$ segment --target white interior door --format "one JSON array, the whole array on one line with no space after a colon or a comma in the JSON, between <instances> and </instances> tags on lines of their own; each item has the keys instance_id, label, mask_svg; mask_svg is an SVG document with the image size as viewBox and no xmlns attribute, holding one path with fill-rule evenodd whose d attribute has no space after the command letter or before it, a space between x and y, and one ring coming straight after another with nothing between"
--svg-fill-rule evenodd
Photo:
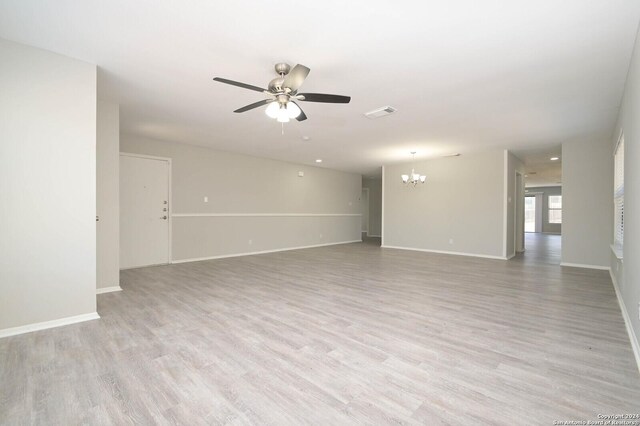
<instances>
[{"instance_id":1,"label":"white interior door","mask_svg":"<svg viewBox=\"0 0 640 426\"><path fill-rule=\"evenodd\" d=\"M131 268L150 265L165 264L170 263L169 246L169 194L170 164L168 160L121 154L120 159L120 262L121 268Z\"/></svg>"},{"instance_id":2,"label":"white interior door","mask_svg":"<svg viewBox=\"0 0 640 426\"><path fill-rule=\"evenodd\" d=\"M361 199L362 217L362 232L367 233L368 235L369 229L369 189L365 187L362 191Z\"/></svg>"}]
</instances>

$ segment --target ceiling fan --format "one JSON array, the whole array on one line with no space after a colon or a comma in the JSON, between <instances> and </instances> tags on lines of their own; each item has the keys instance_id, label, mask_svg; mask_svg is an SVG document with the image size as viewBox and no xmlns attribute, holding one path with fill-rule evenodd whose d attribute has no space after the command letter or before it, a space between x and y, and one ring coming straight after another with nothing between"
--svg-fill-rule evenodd
<instances>
[{"instance_id":1,"label":"ceiling fan","mask_svg":"<svg viewBox=\"0 0 640 426\"><path fill-rule=\"evenodd\" d=\"M269 117L274 118L279 122L289 122L293 117L298 121L305 121L307 117L298 104L299 101L329 103L349 103L351 98L347 96L316 93L298 93L298 90L305 80L310 71L308 67L298 64L291 68L287 63L277 63L274 69L279 76L270 81L267 89L227 79L216 77L213 80L223 83L267 94L269 98L245 106L234 111L236 113L242 113L261 106L268 105L265 112Z\"/></svg>"}]
</instances>

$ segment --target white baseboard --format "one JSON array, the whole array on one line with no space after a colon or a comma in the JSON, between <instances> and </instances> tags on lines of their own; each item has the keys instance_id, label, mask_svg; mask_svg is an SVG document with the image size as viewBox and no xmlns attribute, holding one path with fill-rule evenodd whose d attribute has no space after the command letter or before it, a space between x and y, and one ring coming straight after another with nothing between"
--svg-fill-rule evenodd
<instances>
[{"instance_id":1,"label":"white baseboard","mask_svg":"<svg viewBox=\"0 0 640 426\"><path fill-rule=\"evenodd\" d=\"M376 235L370 234L372 235L367 235L368 237L381 238L381 235Z\"/></svg>"},{"instance_id":2,"label":"white baseboard","mask_svg":"<svg viewBox=\"0 0 640 426\"><path fill-rule=\"evenodd\" d=\"M31 332L53 328L73 324L101 318L96 312L79 315L59 319L20 326L0 330L0 338L12 336Z\"/></svg>"},{"instance_id":3,"label":"white baseboard","mask_svg":"<svg viewBox=\"0 0 640 426\"><path fill-rule=\"evenodd\" d=\"M621 295L615 275L610 269L609 271L614 288L619 304L625 324L635 358L639 373L640 371L640 345L636 335L629 315L624 302Z\"/></svg>"},{"instance_id":4,"label":"white baseboard","mask_svg":"<svg viewBox=\"0 0 640 426\"><path fill-rule=\"evenodd\" d=\"M480 254L460 252L449 251L435 250L418 248L404 247L398 246L382 245L381 248L386 248L404 250L424 252L433 253L443 254L464 256L484 258L493 259L503 260L507 260L507 258L503 256L497 256Z\"/></svg>"},{"instance_id":5,"label":"white baseboard","mask_svg":"<svg viewBox=\"0 0 640 426\"><path fill-rule=\"evenodd\" d=\"M119 286L112 286L110 287L97 288L96 290L96 294L102 294L106 293L122 291L123 289Z\"/></svg>"},{"instance_id":6,"label":"white baseboard","mask_svg":"<svg viewBox=\"0 0 640 426\"><path fill-rule=\"evenodd\" d=\"M583 268L591 269L604 270L609 270L611 269L607 266L593 265L586 264L582 264L572 263L562 262L561 261L560 266L570 267Z\"/></svg>"},{"instance_id":7,"label":"white baseboard","mask_svg":"<svg viewBox=\"0 0 640 426\"><path fill-rule=\"evenodd\" d=\"M264 254L287 251L321 247L344 244L363 242L360 238L356 240L352 240L339 242L327 243L313 245L292 247L251 252L238 253L194 258L174 260L171 262L174 264L186 263L193 262L219 259L255 255Z\"/></svg>"},{"instance_id":8,"label":"white baseboard","mask_svg":"<svg viewBox=\"0 0 640 426\"><path fill-rule=\"evenodd\" d=\"M505 259L509 260L516 256L516 253L515 252L513 253L506 257L508 258Z\"/></svg>"}]
</instances>

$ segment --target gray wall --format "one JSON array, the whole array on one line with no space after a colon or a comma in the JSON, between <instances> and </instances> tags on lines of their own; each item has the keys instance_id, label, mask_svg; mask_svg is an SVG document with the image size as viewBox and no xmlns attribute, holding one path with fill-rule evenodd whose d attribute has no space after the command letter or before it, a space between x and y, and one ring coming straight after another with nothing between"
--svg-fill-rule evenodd
<instances>
[{"instance_id":1,"label":"gray wall","mask_svg":"<svg viewBox=\"0 0 640 426\"><path fill-rule=\"evenodd\" d=\"M612 200L613 176L613 160L610 143L604 140L569 141L562 144L563 162L562 167L563 189L562 263L585 265L607 268L610 262L610 246L613 229L613 204Z\"/></svg>"},{"instance_id":2,"label":"gray wall","mask_svg":"<svg viewBox=\"0 0 640 426\"><path fill-rule=\"evenodd\" d=\"M535 187L527 188L527 194L538 193L542 193L542 227L541 232L546 233L561 234L562 228L562 224L549 223L548 204L548 197L555 195L562 195L562 186L554 186L552 187Z\"/></svg>"},{"instance_id":3,"label":"gray wall","mask_svg":"<svg viewBox=\"0 0 640 426\"><path fill-rule=\"evenodd\" d=\"M95 237L96 191L96 66L46 51L11 42L0 40L0 212L0 330L27 325L96 313L96 241Z\"/></svg>"},{"instance_id":4,"label":"gray wall","mask_svg":"<svg viewBox=\"0 0 640 426\"><path fill-rule=\"evenodd\" d=\"M156 141L128 135L120 135L120 151L172 158L172 256L174 261L178 261L360 240L360 215L361 175L223 152L191 145ZM298 177L298 171L304 171L304 177ZM209 200L207 204L203 200L205 195Z\"/></svg>"},{"instance_id":5,"label":"gray wall","mask_svg":"<svg viewBox=\"0 0 640 426\"><path fill-rule=\"evenodd\" d=\"M363 176L362 183L363 188L369 188L369 231L368 236L381 237L381 223L382 219L381 215L382 209L382 180L379 178L364 178Z\"/></svg>"},{"instance_id":6,"label":"gray wall","mask_svg":"<svg viewBox=\"0 0 640 426\"><path fill-rule=\"evenodd\" d=\"M624 131L625 145L625 186L624 245L623 250L624 264L609 251L609 263L619 291L619 296L622 300L627 314L627 321L631 334L635 336L636 360L640 365L638 342L640 338L639 306L640 300L640 170L638 166L640 162L640 39L637 38L622 104L617 123L612 140L607 149L606 158L612 162L614 149L620 134ZM613 211L613 190L611 185L608 197L610 210ZM613 231L610 231L608 243L613 243Z\"/></svg>"},{"instance_id":7,"label":"gray wall","mask_svg":"<svg viewBox=\"0 0 640 426\"><path fill-rule=\"evenodd\" d=\"M415 163L416 171L427 176L427 182L414 188L403 185L400 176L411 170L411 164L385 166L383 172L383 246L387 246L469 254L504 258L504 222L505 206L504 201L505 151L498 150L460 156L429 160Z\"/></svg>"},{"instance_id":8,"label":"gray wall","mask_svg":"<svg viewBox=\"0 0 640 426\"><path fill-rule=\"evenodd\" d=\"M119 287L119 105L98 100L97 109L97 138L96 143L97 157L96 161L97 183L97 214L100 219L96 224L97 254L97 289Z\"/></svg>"}]
</instances>

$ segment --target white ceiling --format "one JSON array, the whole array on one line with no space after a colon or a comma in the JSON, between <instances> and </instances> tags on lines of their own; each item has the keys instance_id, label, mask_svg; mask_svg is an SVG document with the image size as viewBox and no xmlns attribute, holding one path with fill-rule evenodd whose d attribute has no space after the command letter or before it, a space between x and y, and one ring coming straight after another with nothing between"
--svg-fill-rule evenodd
<instances>
[{"instance_id":1,"label":"white ceiling","mask_svg":"<svg viewBox=\"0 0 640 426\"><path fill-rule=\"evenodd\" d=\"M556 146L535 148L534 149L514 150L513 152L517 157L521 159L525 166L525 187L532 187L562 186L562 149L560 144ZM553 162L551 158L559 158Z\"/></svg>"},{"instance_id":2,"label":"white ceiling","mask_svg":"<svg viewBox=\"0 0 640 426\"><path fill-rule=\"evenodd\" d=\"M570 138L610 137L622 94L640 14L639 0L536 0L478 0L393 2L388 0L302 2L290 0L271 1L77 0L3 0L0 4L0 36L94 63L99 66L99 97L121 103L121 132L314 165L315 158L323 158L322 166L368 174L375 174L381 164L410 160L409 151L416 150L421 158L492 148L528 148L559 143ZM309 120L286 124L282 136L280 125L257 110L235 115L232 110L261 99L261 94L211 81L215 75L264 87L273 76L272 65L279 61L304 64L312 69L302 91L352 95L351 105L302 103ZM362 113L389 104L399 109L395 115L369 121Z\"/></svg>"}]
</instances>

